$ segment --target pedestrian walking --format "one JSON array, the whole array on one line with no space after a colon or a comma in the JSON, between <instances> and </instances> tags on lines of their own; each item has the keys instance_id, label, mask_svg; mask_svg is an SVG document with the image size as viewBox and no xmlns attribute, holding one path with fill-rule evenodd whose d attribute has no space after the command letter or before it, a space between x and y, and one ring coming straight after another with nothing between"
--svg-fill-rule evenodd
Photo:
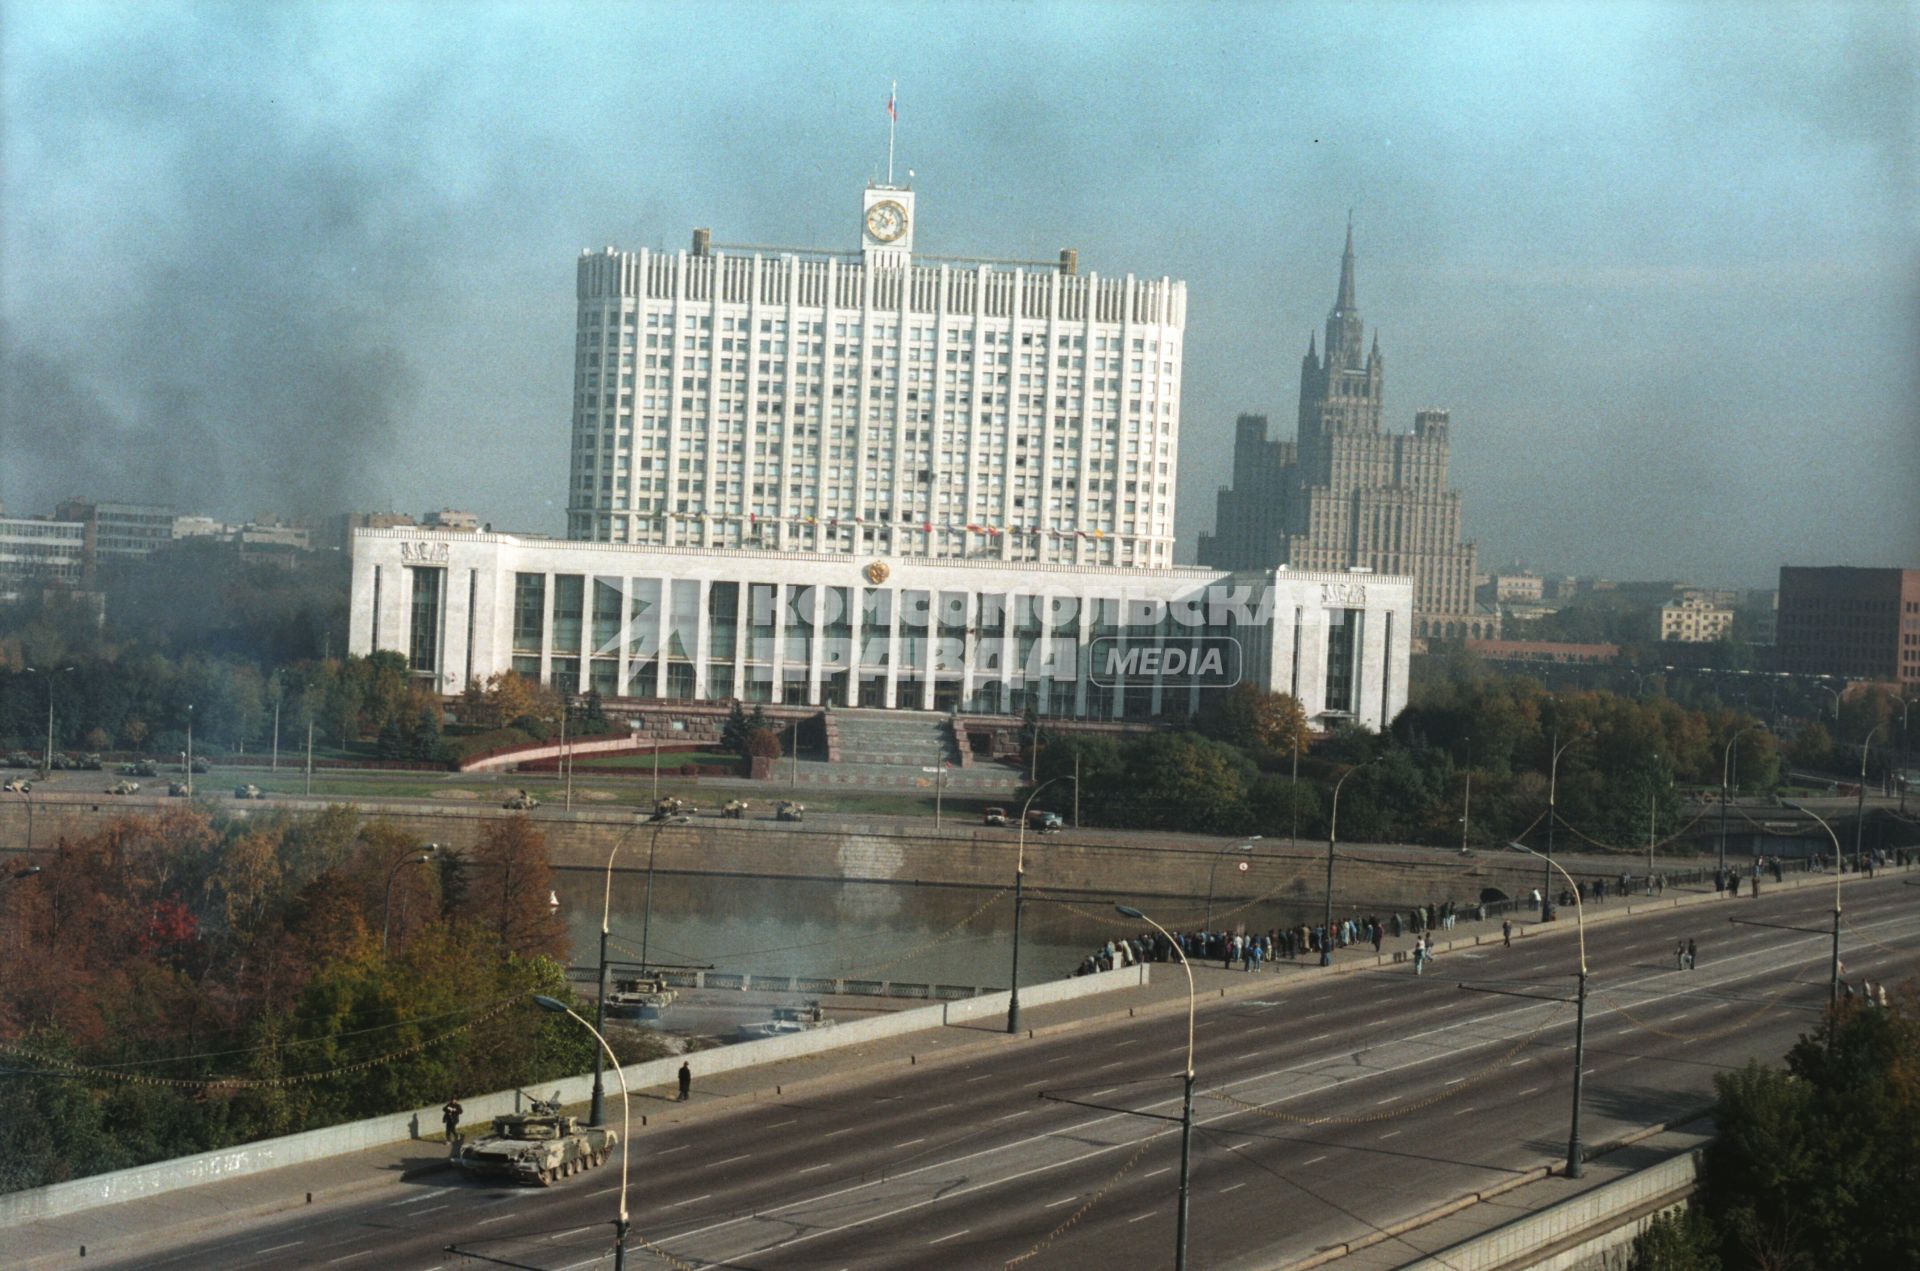
<instances>
[{"instance_id":1,"label":"pedestrian walking","mask_svg":"<svg viewBox=\"0 0 1920 1271\"><path fill-rule=\"evenodd\" d=\"M1675 953L1676 961L1676 970L1683 970L1686 966L1686 945L1684 941L1677 941Z\"/></svg>"},{"instance_id":2,"label":"pedestrian walking","mask_svg":"<svg viewBox=\"0 0 1920 1271\"><path fill-rule=\"evenodd\" d=\"M1697 945L1693 939L1688 939L1686 943L1686 954L1687 970L1697 969Z\"/></svg>"},{"instance_id":3,"label":"pedestrian walking","mask_svg":"<svg viewBox=\"0 0 1920 1271\"><path fill-rule=\"evenodd\" d=\"M681 1102L689 1100L692 1081L692 1076L689 1064L684 1060L678 1071L678 1097Z\"/></svg>"},{"instance_id":4,"label":"pedestrian walking","mask_svg":"<svg viewBox=\"0 0 1920 1271\"><path fill-rule=\"evenodd\" d=\"M1502 928L1503 942L1503 947L1507 948L1511 948L1512 938L1512 924L1511 919L1504 919Z\"/></svg>"},{"instance_id":5,"label":"pedestrian walking","mask_svg":"<svg viewBox=\"0 0 1920 1271\"><path fill-rule=\"evenodd\" d=\"M458 1129L464 1110L456 1097L450 1098L443 1108L443 1124L445 1131L445 1137L451 1149L456 1148L460 1140Z\"/></svg>"}]
</instances>

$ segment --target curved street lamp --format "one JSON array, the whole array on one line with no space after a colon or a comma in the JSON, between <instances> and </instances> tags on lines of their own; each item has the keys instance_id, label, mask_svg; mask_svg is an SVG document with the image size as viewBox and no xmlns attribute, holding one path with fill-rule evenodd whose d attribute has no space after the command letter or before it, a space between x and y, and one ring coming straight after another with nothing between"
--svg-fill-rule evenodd
<instances>
[{"instance_id":1,"label":"curved street lamp","mask_svg":"<svg viewBox=\"0 0 1920 1271\"><path fill-rule=\"evenodd\" d=\"M1148 923L1166 940L1180 960L1188 982L1188 1024L1183 1096L1181 1159L1177 1215L1175 1271L1185 1271L1186 1263L1190 1186L1190 1156L1193 1116L1196 992L1192 971L1184 950L1166 929L1135 907L1116 904L1116 909L1121 915Z\"/></svg>"},{"instance_id":2,"label":"curved street lamp","mask_svg":"<svg viewBox=\"0 0 1920 1271\"><path fill-rule=\"evenodd\" d=\"M407 865L430 863L439 849L438 843L428 843L422 851L406 856L395 862L387 877L383 902L383 916L381 949L383 959L387 956L390 928L390 911L392 890L397 873Z\"/></svg>"},{"instance_id":3,"label":"curved street lamp","mask_svg":"<svg viewBox=\"0 0 1920 1271\"><path fill-rule=\"evenodd\" d=\"M1553 735L1554 747L1551 754L1547 838L1545 858L1548 867L1545 872L1541 906L1541 919L1542 923L1554 920L1554 906L1552 902L1552 871L1555 867L1552 860L1557 816L1557 764L1566 750L1589 735L1585 730L1573 736L1565 743L1557 743L1557 728ZM1579 892L1576 886L1573 890L1577 902ZM1536 856L1541 854L1524 848Z\"/></svg>"},{"instance_id":4,"label":"curved street lamp","mask_svg":"<svg viewBox=\"0 0 1920 1271\"><path fill-rule=\"evenodd\" d=\"M75 664L60 667L36 668L31 666L22 668L22 674L39 674L45 677L47 685L47 736L45 753L41 774L42 780L51 774L52 766L54 727L54 677L76 670Z\"/></svg>"},{"instance_id":5,"label":"curved street lamp","mask_svg":"<svg viewBox=\"0 0 1920 1271\"><path fill-rule=\"evenodd\" d=\"M1021 1025L1021 1015L1019 997L1019 963L1024 897L1024 842L1027 825L1027 815L1036 796L1047 787L1060 781L1078 781L1071 775L1061 775L1038 784L1023 803L1019 821L1014 906L1014 922L1009 1006L1006 1031L1010 1034L1019 1032Z\"/></svg>"},{"instance_id":6,"label":"curved street lamp","mask_svg":"<svg viewBox=\"0 0 1920 1271\"><path fill-rule=\"evenodd\" d=\"M1833 842L1835 883L1830 971L1830 1004L1837 1004L1839 993L1840 951L1840 936L1842 917L1841 882L1844 871L1842 850L1837 835L1827 822L1802 804L1783 799L1782 806L1800 812L1816 821Z\"/></svg>"},{"instance_id":7,"label":"curved street lamp","mask_svg":"<svg viewBox=\"0 0 1920 1271\"><path fill-rule=\"evenodd\" d=\"M1218 865L1222 856L1230 851L1244 851L1251 855L1254 843L1260 841L1263 836L1253 835L1243 842L1222 847L1214 853L1209 872L1209 887L1204 926L1211 931L1211 915L1215 892L1215 882Z\"/></svg>"},{"instance_id":8,"label":"curved street lamp","mask_svg":"<svg viewBox=\"0 0 1920 1271\"><path fill-rule=\"evenodd\" d=\"M592 1034L605 1057L614 1060L614 1070L620 1083L623 1105L623 1128L619 1146L621 1154L621 1177L616 1225L615 1271L623 1271L626 1239L630 1224L627 1200L629 1154L631 1141L629 1093L624 1073L602 1033L561 1001L545 995L533 994L533 1000L544 1010L569 1016Z\"/></svg>"},{"instance_id":9,"label":"curved street lamp","mask_svg":"<svg viewBox=\"0 0 1920 1271\"><path fill-rule=\"evenodd\" d=\"M1376 756L1348 769L1336 782L1331 803L1327 855L1325 910L1325 920L1322 932L1320 966L1326 967L1331 965L1331 951L1333 944L1333 885L1337 818L1340 790L1346 780L1359 770L1379 761L1380 756Z\"/></svg>"},{"instance_id":10,"label":"curved street lamp","mask_svg":"<svg viewBox=\"0 0 1920 1271\"><path fill-rule=\"evenodd\" d=\"M1861 747L1861 763L1856 816L1854 864L1856 872L1860 872L1863 867L1862 845L1869 750L1873 739L1885 725L1877 723L1869 732Z\"/></svg>"},{"instance_id":11,"label":"curved street lamp","mask_svg":"<svg viewBox=\"0 0 1920 1271\"><path fill-rule=\"evenodd\" d=\"M603 1030L605 1026L605 1005L607 994L607 958L610 923L611 884L615 857L642 822L636 821L616 841L608 857L604 876L602 925L600 934L595 1027ZM603 1055L596 1049L589 1124L596 1127L604 1123ZM650 903L652 854L650 850L649 857L649 912ZM644 974L645 953L643 949L641 970ZM658 830L657 826L654 837L657 844Z\"/></svg>"},{"instance_id":12,"label":"curved street lamp","mask_svg":"<svg viewBox=\"0 0 1920 1271\"><path fill-rule=\"evenodd\" d=\"M1587 995L1588 966L1584 935L1584 917L1579 888L1567 871L1549 858L1545 858L1548 868L1559 871L1566 880L1575 899L1579 957L1571 1121L1566 1170L1566 1177L1577 1179L1583 1175L1583 1153L1580 1127L1584 1054L1584 1020ZM1537 856L1542 854L1517 842L1509 844L1513 849Z\"/></svg>"},{"instance_id":13,"label":"curved street lamp","mask_svg":"<svg viewBox=\"0 0 1920 1271\"><path fill-rule=\"evenodd\" d=\"M1743 735L1757 729L1764 730L1768 726L1762 721L1756 721L1737 730L1729 739L1723 751L1722 794L1721 807L1718 868L1723 880L1727 866L1727 819L1730 794L1729 777L1730 770L1737 775L1737 765L1734 761L1736 744Z\"/></svg>"}]
</instances>

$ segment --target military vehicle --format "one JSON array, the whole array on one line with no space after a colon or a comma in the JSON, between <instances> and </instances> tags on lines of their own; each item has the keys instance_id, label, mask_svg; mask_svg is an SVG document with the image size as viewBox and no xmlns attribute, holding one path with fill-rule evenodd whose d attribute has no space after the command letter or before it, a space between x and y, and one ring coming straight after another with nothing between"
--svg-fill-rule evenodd
<instances>
[{"instance_id":1,"label":"military vehicle","mask_svg":"<svg viewBox=\"0 0 1920 1271\"><path fill-rule=\"evenodd\" d=\"M16 768L36 768L39 763L39 757L24 751L16 750L7 754L5 761L6 766Z\"/></svg>"},{"instance_id":2,"label":"military vehicle","mask_svg":"<svg viewBox=\"0 0 1920 1271\"><path fill-rule=\"evenodd\" d=\"M32 783L25 779L13 779L5 783L4 791L8 793L27 794L31 792Z\"/></svg>"},{"instance_id":3,"label":"military vehicle","mask_svg":"<svg viewBox=\"0 0 1920 1271\"><path fill-rule=\"evenodd\" d=\"M656 975L618 979L607 996L606 1013L610 1016L626 1018L643 1017L650 1011L657 1012L663 1010L676 999L678 993L667 985L663 977Z\"/></svg>"},{"instance_id":4,"label":"military vehicle","mask_svg":"<svg viewBox=\"0 0 1920 1271\"><path fill-rule=\"evenodd\" d=\"M1002 807L995 806L984 809L983 823L988 826L995 826L1004 827L1011 824L1007 810Z\"/></svg>"},{"instance_id":5,"label":"military vehicle","mask_svg":"<svg viewBox=\"0 0 1920 1271\"><path fill-rule=\"evenodd\" d=\"M527 1112L493 1117L492 1131L462 1146L456 1161L468 1175L483 1178L498 1178L545 1186L606 1161L618 1142L618 1133L607 1127L582 1127L576 1117L560 1115L557 1093L553 1100L532 1099Z\"/></svg>"},{"instance_id":6,"label":"military vehicle","mask_svg":"<svg viewBox=\"0 0 1920 1271\"><path fill-rule=\"evenodd\" d=\"M135 762L122 764L118 770L121 775L129 776L154 777L158 775L158 770L155 764L150 761L143 760Z\"/></svg>"},{"instance_id":7,"label":"military vehicle","mask_svg":"<svg viewBox=\"0 0 1920 1271\"><path fill-rule=\"evenodd\" d=\"M262 800L266 798L266 793L257 786L252 784L246 784L234 788L233 798L240 800Z\"/></svg>"},{"instance_id":8,"label":"military vehicle","mask_svg":"<svg viewBox=\"0 0 1920 1271\"><path fill-rule=\"evenodd\" d=\"M776 820L798 822L803 820L805 811L804 805L790 801L781 801L776 810Z\"/></svg>"},{"instance_id":9,"label":"military vehicle","mask_svg":"<svg viewBox=\"0 0 1920 1271\"><path fill-rule=\"evenodd\" d=\"M140 789L139 783L126 780L122 780L106 788L106 793L114 795L129 795L137 793Z\"/></svg>"},{"instance_id":10,"label":"military vehicle","mask_svg":"<svg viewBox=\"0 0 1920 1271\"><path fill-rule=\"evenodd\" d=\"M503 809L514 810L530 810L539 806L540 801L532 794L526 790L522 789L502 803Z\"/></svg>"},{"instance_id":11,"label":"military vehicle","mask_svg":"<svg viewBox=\"0 0 1920 1271\"><path fill-rule=\"evenodd\" d=\"M677 817L691 816L697 809L694 804L676 797L666 797L657 800L651 819L657 823Z\"/></svg>"},{"instance_id":12,"label":"military vehicle","mask_svg":"<svg viewBox=\"0 0 1920 1271\"><path fill-rule=\"evenodd\" d=\"M729 819L743 819L750 806L750 801L736 799L728 801L722 808L721 817Z\"/></svg>"},{"instance_id":13,"label":"military vehicle","mask_svg":"<svg viewBox=\"0 0 1920 1271\"><path fill-rule=\"evenodd\" d=\"M189 785L183 782L170 782L168 786L168 797L189 797L191 793Z\"/></svg>"}]
</instances>

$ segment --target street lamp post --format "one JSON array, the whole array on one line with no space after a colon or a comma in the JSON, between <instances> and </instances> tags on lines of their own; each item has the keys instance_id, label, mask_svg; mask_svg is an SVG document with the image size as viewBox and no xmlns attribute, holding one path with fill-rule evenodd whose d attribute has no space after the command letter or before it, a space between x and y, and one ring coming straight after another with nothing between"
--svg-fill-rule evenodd
<instances>
[{"instance_id":1,"label":"street lamp post","mask_svg":"<svg viewBox=\"0 0 1920 1271\"><path fill-rule=\"evenodd\" d=\"M390 930L390 915L391 895L397 874L404 867L411 864L425 864L431 862L438 849L438 843L428 843L423 851L403 857L390 870L386 883L383 904L382 944L381 945L383 959L387 956Z\"/></svg>"},{"instance_id":2,"label":"street lamp post","mask_svg":"<svg viewBox=\"0 0 1920 1271\"><path fill-rule=\"evenodd\" d=\"M33 848L34 826L34 810L30 790L23 788L16 791L25 803L27 814L27 829L25 850L30 859Z\"/></svg>"},{"instance_id":3,"label":"street lamp post","mask_svg":"<svg viewBox=\"0 0 1920 1271\"><path fill-rule=\"evenodd\" d=\"M615 857L626 841L639 826L638 821L617 839L607 859L603 891L603 915L599 941L595 1027L602 1031L605 1026L605 1006L608 990L607 986L608 944L610 929L611 884ZM589 1123L595 1126L603 1125L604 1115L603 1065L601 1054L596 1050Z\"/></svg>"},{"instance_id":4,"label":"street lamp post","mask_svg":"<svg viewBox=\"0 0 1920 1271\"><path fill-rule=\"evenodd\" d=\"M1783 806L1802 813L1816 821L1832 840L1834 851L1835 890L1834 894L1830 972L1830 1004L1836 1004L1839 996L1840 954L1840 937L1842 917L1841 883L1843 874L1842 851L1837 835L1826 821L1803 805L1782 799Z\"/></svg>"},{"instance_id":5,"label":"street lamp post","mask_svg":"<svg viewBox=\"0 0 1920 1271\"><path fill-rule=\"evenodd\" d=\"M1571 1117L1566 1172L1567 1177L1577 1179L1583 1176L1583 1153L1580 1128L1584 1055L1584 1021L1587 996L1588 967L1584 936L1584 917L1579 888L1565 870L1550 858L1545 858L1548 868L1559 871L1566 879L1575 901L1579 956L1576 1005L1576 1025ZM1511 843L1511 847L1537 856L1541 854L1518 843Z\"/></svg>"},{"instance_id":6,"label":"street lamp post","mask_svg":"<svg viewBox=\"0 0 1920 1271\"><path fill-rule=\"evenodd\" d=\"M74 664L62 667L51 667L44 670L32 667L22 668L25 674L40 674L45 677L47 686L47 722L45 752L40 777L45 780L52 770L52 765L54 730L54 677L75 670Z\"/></svg>"},{"instance_id":7,"label":"street lamp post","mask_svg":"<svg viewBox=\"0 0 1920 1271\"><path fill-rule=\"evenodd\" d=\"M1856 872L1862 871L1862 843L1864 824L1864 804L1866 791L1869 750L1873 739L1883 725L1876 724L1869 732L1861 747L1861 763L1856 816L1854 865Z\"/></svg>"},{"instance_id":8,"label":"street lamp post","mask_svg":"<svg viewBox=\"0 0 1920 1271\"><path fill-rule=\"evenodd\" d=\"M1557 743L1557 728L1553 734L1554 748L1551 753L1547 839L1545 859L1547 866L1545 872L1541 916L1543 923L1554 919L1554 908L1551 895L1553 863L1552 857L1553 853L1557 815L1557 766L1560 758L1568 748L1583 738L1585 734L1577 734L1564 744ZM1578 890L1577 886L1572 888L1577 900Z\"/></svg>"},{"instance_id":9,"label":"street lamp post","mask_svg":"<svg viewBox=\"0 0 1920 1271\"><path fill-rule=\"evenodd\" d=\"M1186 1060L1183 1095L1181 1162L1177 1216L1175 1271L1185 1271L1186 1263L1190 1186L1190 1160L1193 1119L1193 1095L1195 1083L1195 1022L1196 996L1193 975L1184 950L1166 929L1135 907L1116 905L1117 911L1124 916L1149 923L1165 940L1180 959L1188 981L1189 1000Z\"/></svg>"},{"instance_id":10,"label":"street lamp post","mask_svg":"<svg viewBox=\"0 0 1920 1271\"><path fill-rule=\"evenodd\" d=\"M1730 771L1737 777L1736 744L1741 736L1748 732L1765 727L1764 723L1757 721L1740 728L1729 739L1723 751L1723 769L1718 870L1723 879L1727 866L1727 822L1730 791Z\"/></svg>"},{"instance_id":11,"label":"street lamp post","mask_svg":"<svg viewBox=\"0 0 1920 1271\"><path fill-rule=\"evenodd\" d=\"M1204 926L1211 931L1211 915L1215 892L1215 882L1218 865L1222 856L1231 851L1244 851L1251 854L1254 842L1260 841L1263 836L1255 835L1236 845L1229 845L1217 850L1214 854L1209 873L1209 887Z\"/></svg>"},{"instance_id":12,"label":"street lamp post","mask_svg":"<svg viewBox=\"0 0 1920 1271\"><path fill-rule=\"evenodd\" d=\"M1298 818L1299 763L1301 739L1301 729L1295 726L1293 733L1290 797L1290 822L1289 849L1295 847L1297 842Z\"/></svg>"},{"instance_id":13,"label":"street lamp post","mask_svg":"<svg viewBox=\"0 0 1920 1271\"><path fill-rule=\"evenodd\" d=\"M190 800L193 794L192 765L194 704L187 704L187 713L186 749L184 753L185 779L187 796Z\"/></svg>"},{"instance_id":14,"label":"street lamp post","mask_svg":"<svg viewBox=\"0 0 1920 1271\"><path fill-rule=\"evenodd\" d=\"M1898 783L1899 813L1904 817L1906 810L1906 791L1911 764L1910 737L1908 722L1911 700L1903 696L1900 700L1902 705L1902 764Z\"/></svg>"},{"instance_id":15,"label":"street lamp post","mask_svg":"<svg viewBox=\"0 0 1920 1271\"><path fill-rule=\"evenodd\" d=\"M1377 756L1350 768L1340 777L1335 786L1330 809L1326 875L1325 920L1322 932L1320 966L1326 967L1331 965L1331 951L1333 943L1333 894L1335 847L1337 832L1337 815L1340 791L1345 781L1355 773L1378 760Z\"/></svg>"},{"instance_id":16,"label":"street lamp post","mask_svg":"<svg viewBox=\"0 0 1920 1271\"><path fill-rule=\"evenodd\" d=\"M532 999L544 1010L567 1015L593 1034L601 1054L614 1061L614 1070L620 1082L623 1105L623 1128L619 1146L621 1154L621 1177L616 1225L616 1239L614 1263L615 1271L624 1271L625 1246L630 1223L627 1200L628 1178L628 1162L631 1141L630 1118L630 1098L624 1073L602 1033L559 1000L537 993Z\"/></svg>"},{"instance_id":17,"label":"street lamp post","mask_svg":"<svg viewBox=\"0 0 1920 1271\"><path fill-rule=\"evenodd\" d=\"M1018 829L1014 908L1014 924L1007 1032L1011 1034L1019 1032L1021 1025L1021 1014L1019 998L1019 962L1024 900L1024 842L1027 825L1027 814L1036 796L1048 786L1063 780L1075 780L1070 776L1058 776L1039 784L1032 790L1022 806Z\"/></svg>"}]
</instances>

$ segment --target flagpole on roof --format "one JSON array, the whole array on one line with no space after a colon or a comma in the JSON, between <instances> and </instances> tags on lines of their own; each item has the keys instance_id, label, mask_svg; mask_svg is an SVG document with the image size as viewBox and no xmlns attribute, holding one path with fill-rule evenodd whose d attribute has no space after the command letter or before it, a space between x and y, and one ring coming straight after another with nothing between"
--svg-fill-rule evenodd
<instances>
[{"instance_id":1,"label":"flagpole on roof","mask_svg":"<svg viewBox=\"0 0 1920 1271\"><path fill-rule=\"evenodd\" d=\"M889 129L888 186L892 186L894 182L894 145L895 127L897 123L897 81L891 81L888 106Z\"/></svg>"}]
</instances>

